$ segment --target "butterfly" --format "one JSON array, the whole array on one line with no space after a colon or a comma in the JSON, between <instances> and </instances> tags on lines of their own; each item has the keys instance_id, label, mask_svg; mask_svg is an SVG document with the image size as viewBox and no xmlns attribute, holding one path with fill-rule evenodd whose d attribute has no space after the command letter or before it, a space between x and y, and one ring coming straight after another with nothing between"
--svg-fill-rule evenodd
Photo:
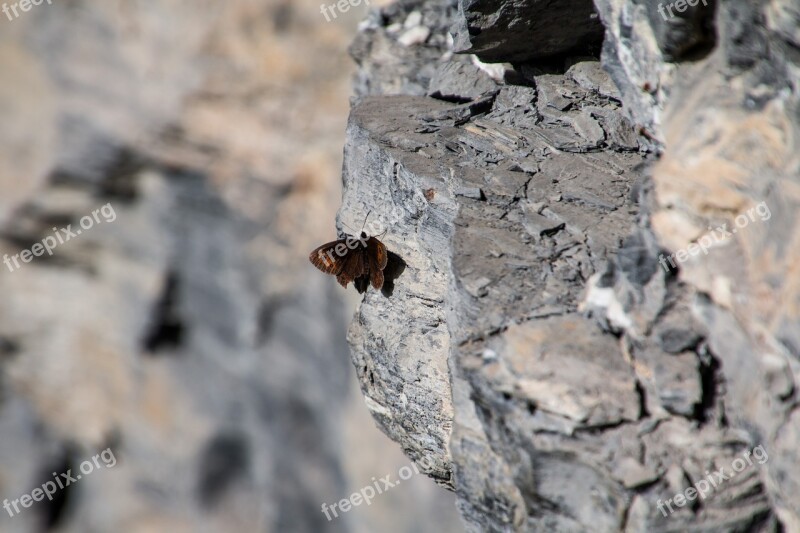
<instances>
[{"instance_id":1,"label":"butterfly","mask_svg":"<svg viewBox=\"0 0 800 533\"><path fill-rule=\"evenodd\" d=\"M343 238L319 246L310 253L309 258L312 264L324 273L335 275L339 284L346 288L351 281L359 293L365 293L370 283L376 291L382 289L384 282L384 271L388 262L388 252L385 246L378 238L366 235L362 227L359 237L347 235Z\"/></svg>"}]
</instances>

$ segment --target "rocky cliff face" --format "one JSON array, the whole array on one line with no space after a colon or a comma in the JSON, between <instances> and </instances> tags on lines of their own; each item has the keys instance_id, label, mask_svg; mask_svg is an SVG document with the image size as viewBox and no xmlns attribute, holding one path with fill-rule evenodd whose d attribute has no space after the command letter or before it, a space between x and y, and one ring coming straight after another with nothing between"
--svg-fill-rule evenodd
<instances>
[{"instance_id":1,"label":"rocky cliff face","mask_svg":"<svg viewBox=\"0 0 800 533\"><path fill-rule=\"evenodd\" d=\"M390 290L367 293L349 329L352 358L368 405L380 427L413 458L429 466L427 474L456 493L462 518L470 531L800 531L799 485L792 475L799 463L796 382L799 370L796 257L797 167L797 2L677 2L668 6L628 0L558 2L400 1L368 18L350 51L360 68L347 133L341 223L357 228L370 210L375 231L387 230L384 242L403 262ZM555 45L551 30L569 24L565 40Z\"/></svg>"},{"instance_id":2,"label":"rocky cliff face","mask_svg":"<svg viewBox=\"0 0 800 533\"><path fill-rule=\"evenodd\" d=\"M424 523L449 532L458 521L433 483L420 476L365 506L329 521L319 506L335 502L408 462L374 429L362 402L349 399L352 380L345 331L352 310L340 290L312 270L307 252L333 234L332 222L340 195L341 146L348 104L351 64L345 52L358 18L326 24L315 1L137 1L41 3L11 22L0 13L0 220L0 258L13 256L54 235L51 227L79 229L81 218L108 204L93 228L13 271L0 263L0 503L17 499L59 474L80 475L82 462L108 448L116 459L56 494L10 515L0 507L0 532L330 531L409 531Z\"/></svg>"}]
</instances>

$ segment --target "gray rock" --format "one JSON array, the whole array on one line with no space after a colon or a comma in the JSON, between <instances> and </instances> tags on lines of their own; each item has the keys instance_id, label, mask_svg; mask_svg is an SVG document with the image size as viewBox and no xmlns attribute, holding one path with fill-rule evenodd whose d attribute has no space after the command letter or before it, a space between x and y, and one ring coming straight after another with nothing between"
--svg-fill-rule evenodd
<instances>
[{"instance_id":1,"label":"gray rock","mask_svg":"<svg viewBox=\"0 0 800 533\"><path fill-rule=\"evenodd\" d=\"M501 2L482 0L459 0L459 16L456 26L455 51L477 54L482 61L521 63L539 59L585 53L599 47L602 40L603 31L591 0L568 0L554 4L539 0L505 0Z\"/></svg>"},{"instance_id":2,"label":"gray rock","mask_svg":"<svg viewBox=\"0 0 800 533\"><path fill-rule=\"evenodd\" d=\"M630 299L619 315L634 336L652 347L646 351L622 348L615 336L603 332L578 314L583 280L602 267L635 218L624 208L627 186L616 195L614 182L633 183L639 155L608 152L577 154L546 152L530 157L541 169L520 192L521 206L511 205L484 180L485 202L450 193L480 180L485 159L451 131L417 132L422 117L443 112L451 105L425 98L387 97L365 99L352 110L345 156L345 193L341 217L355 221L370 207L402 212L383 241L407 264L390 297L368 292L348 335L361 385L378 424L414 459L427 458L432 478L455 489L463 517L470 528L535 530L542 525L524 517L542 512L546 526L558 529L586 527L595 520L611 529L620 526L628 491L635 490L652 509L664 494L654 474L665 464L677 464L706 452L700 447L673 446L663 435L675 430L689 438L720 439L720 428L712 425L696 430L696 416L704 393L698 354L668 355L646 333L664 305L664 275L653 259L646 275L625 264L617 273L634 275ZM621 461L598 470L594 465L607 463L606 446L620 438L635 443L638 426L652 416L660 417L646 434L645 457L641 470ZM557 233L530 234L531 212L564 226ZM435 147L450 142L435 161L406 146ZM602 494L608 504L587 514L589 494ZM469 130L479 120L483 131L491 131L491 120L474 118L454 129ZM641 532L657 526L659 513L641 517ZM432 186L438 191L435 205L423 200L421 190ZM558 511L541 507L543 499L563 502ZM362 175L378 175L388 168L392 177L364 181ZM465 149L474 158L471 166L459 165ZM578 175L570 180L537 179L541 176ZM574 199L570 202L540 203L555 196ZM537 136L524 136L525 141L537 146ZM744 524L751 514L735 519ZM577 435L594 435L586 442ZM717 519L710 513L699 520Z\"/></svg>"},{"instance_id":3,"label":"gray rock","mask_svg":"<svg viewBox=\"0 0 800 533\"><path fill-rule=\"evenodd\" d=\"M654 470L643 465L636 460L630 457L626 457L621 459L614 471L615 477L628 489L636 488L653 482L659 479L659 475Z\"/></svg>"},{"instance_id":4,"label":"gray rock","mask_svg":"<svg viewBox=\"0 0 800 533\"><path fill-rule=\"evenodd\" d=\"M595 147L599 146L605 139L605 131L600 127L599 123L590 116L589 112L585 110L571 118L573 127L576 131L579 134L588 142L590 146Z\"/></svg>"},{"instance_id":5,"label":"gray rock","mask_svg":"<svg viewBox=\"0 0 800 533\"><path fill-rule=\"evenodd\" d=\"M520 38L516 32L544 21L558 21L566 4L461 2L456 49L472 51L484 60L524 62L547 56L548 62L517 64L520 74L536 87L502 87L492 100L467 108L421 98L389 97L361 101L352 111L346 152L343 214L370 206L403 211L388 240L408 266L389 299L368 295L350 332L356 366L377 370L375 384L362 375L362 389L383 407L376 419L411 457L430 456L436 464L432 476L455 490L462 516L469 531L749 531L800 530L800 486L791 474L800 462L796 381L800 374L800 330L794 301L795 213L799 209L790 180L795 175L797 86L796 5L788 1L719 3L712 16L698 6L672 21L658 21L657 5L634 0L596 0L606 31L602 61L618 92L591 62L572 62L566 75L558 74L563 57L544 46L548 31ZM661 268L658 254L696 247L705 232L762 203L771 211L672 271ZM753 463L698 504L678 505L672 500L720 467L729 468L761 445L770 459ZM435 204L415 201L431 184L442 193ZM481 188L483 201L457 194L466 188ZM412 384L422 387L404 403L396 398ZM539 16L515 17L526 9L547 9ZM569 32L572 47L584 41ZM669 514L661 510L665 501L673 501Z\"/></svg>"},{"instance_id":6,"label":"gray rock","mask_svg":"<svg viewBox=\"0 0 800 533\"><path fill-rule=\"evenodd\" d=\"M595 61L582 61L573 65L566 71L565 75L573 80L579 85L585 89L597 92L601 95L617 100L621 99L619 91L610 77L602 68L599 62Z\"/></svg>"},{"instance_id":7,"label":"gray rock","mask_svg":"<svg viewBox=\"0 0 800 533\"><path fill-rule=\"evenodd\" d=\"M477 187L459 187L455 192L456 195L474 199L477 200L481 200L485 198L481 189Z\"/></svg>"},{"instance_id":8,"label":"gray rock","mask_svg":"<svg viewBox=\"0 0 800 533\"><path fill-rule=\"evenodd\" d=\"M606 135L606 142L610 148L615 150L630 151L638 151L640 147L639 137L630 121L619 111L606 107L586 106L583 111L590 113L590 115L598 120Z\"/></svg>"},{"instance_id":9,"label":"gray rock","mask_svg":"<svg viewBox=\"0 0 800 533\"><path fill-rule=\"evenodd\" d=\"M797 3L783 0L755 4L744 0L701 3L666 22L656 11L657 5L625 0L598 0L597 5L607 30L602 62L620 88L624 105L637 128L641 127L661 156L650 172L659 195L648 222L669 254L688 249L708 230L758 207L766 215L741 229L722 245L680 265L680 279L689 293L696 291L706 296L687 302L705 334L712 365L705 365L706 382L725 382L724 392L711 388L703 403L725 404L725 417L735 426L747 428L753 440L770 450L770 458L761 473L785 529L800 529L800 488L791 474L800 459L788 443L796 438L797 409L789 406L798 374L798 349L789 330L799 331L797 314L776 303L793 299L797 291L784 283L793 277L794 248L786 246L787 233L794 234L797 201L786 199L787 176L797 175L793 166L752 157L759 153L788 154L798 152L797 140L781 133L796 127L797 115L787 111L798 106L797 59L791 49L796 38ZM697 338L688 316L677 330L674 323L661 332L661 344L673 351ZM726 168L741 167L732 190ZM748 142L756 129L759 142Z\"/></svg>"},{"instance_id":10,"label":"gray rock","mask_svg":"<svg viewBox=\"0 0 800 533\"><path fill-rule=\"evenodd\" d=\"M660 357L657 361L653 360L655 382L661 404L670 412L688 417L692 416L702 400L702 389L697 358L694 353L685 353L669 358Z\"/></svg>"},{"instance_id":11,"label":"gray rock","mask_svg":"<svg viewBox=\"0 0 800 533\"><path fill-rule=\"evenodd\" d=\"M656 39L657 44L666 61L679 61L685 59L701 57L709 53L716 44L716 34L715 19L717 0L694 0L680 4L668 2L644 4L647 10L648 20Z\"/></svg>"},{"instance_id":12,"label":"gray rock","mask_svg":"<svg viewBox=\"0 0 800 533\"><path fill-rule=\"evenodd\" d=\"M682 326L672 327L661 327L658 336L661 348L666 352L676 354L686 350L694 349L703 338L703 334L701 332Z\"/></svg>"},{"instance_id":13,"label":"gray rock","mask_svg":"<svg viewBox=\"0 0 800 533\"><path fill-rule=\"evenodd\" d=\"M498 85L486 73L471 63L451 61L443 64L439 67L429 85L428 94L433 97L452 101L471 100L492 92L496 91Z\"/></svg>"},{"instance_id":14,"label":"gray rock","mask_svg":"<svg viewBox=\"0 0 800 533\"><path fill-rule=\"evenodd\" d=\"M532 236L537 237L551 236L566 227L566 223L559 219L555 220L550 219L540 214L545 206L542 204L538 207L534 204L527 203L523 206L524 214L524 227Z\"/></svg>"},{"instance_id":15,"label":"gray rock","mask_svg":"<svg viewBox=\"0 0 800 533\"><path fill-rule=\"evenodd\" d=\"M452 41L448 36L448 29L453 24L457 10L456 1L434 1L412 0L392 4L380 10L372 10L362 25L348 51L359 67L356 77L354 91L356 96L386 94L409 94L422 95L427 94L429 85L443 59L452 54ZM402 45L400 38L403 34L403 26L412 13L419 13L423 27L431 32L424 41L411 46Z\"/></svg>"}]
</instances>

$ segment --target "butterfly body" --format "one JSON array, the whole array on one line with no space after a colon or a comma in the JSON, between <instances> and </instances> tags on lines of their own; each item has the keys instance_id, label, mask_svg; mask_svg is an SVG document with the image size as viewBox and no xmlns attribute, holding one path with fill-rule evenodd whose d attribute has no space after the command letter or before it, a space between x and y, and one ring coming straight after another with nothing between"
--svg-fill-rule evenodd
<instances>
[{"instance_id":1,"label":"butterfly body","mask_svg":"<svg viewBox=\"0 0 800 533\"><path fill-rule=\"evenodd\" d=\"M388 253L384 244L375 237L368 236L362 231L359 237L347 235L341 239L324 244L312 251L309 257L311 263L324 273L335 275L339 283L346 288L351 281L359 293L365 292L370 283L376 289L381 289L384 282L384 276L383 271L386 267L388 260Z\"/></svg>"}]
</instances>

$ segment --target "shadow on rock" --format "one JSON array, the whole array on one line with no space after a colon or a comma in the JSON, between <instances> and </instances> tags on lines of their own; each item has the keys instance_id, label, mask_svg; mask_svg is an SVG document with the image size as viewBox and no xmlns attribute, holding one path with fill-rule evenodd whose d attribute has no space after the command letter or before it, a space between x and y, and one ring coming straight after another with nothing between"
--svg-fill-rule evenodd
<instances>
[{"instance_id":1,"label":"shadow on rock","mask_svg":"<svg viewBox=\"0 0 800 533\"><path fill-rule=\"evenodd\" d=\"M405 261L398 255L388 250L388 258L387 265L383 272L384 274L384 283L381 292L387 298L392 296L394 288L394 281L402 274L406 267Z\"/></svg>"}]
</instances>

